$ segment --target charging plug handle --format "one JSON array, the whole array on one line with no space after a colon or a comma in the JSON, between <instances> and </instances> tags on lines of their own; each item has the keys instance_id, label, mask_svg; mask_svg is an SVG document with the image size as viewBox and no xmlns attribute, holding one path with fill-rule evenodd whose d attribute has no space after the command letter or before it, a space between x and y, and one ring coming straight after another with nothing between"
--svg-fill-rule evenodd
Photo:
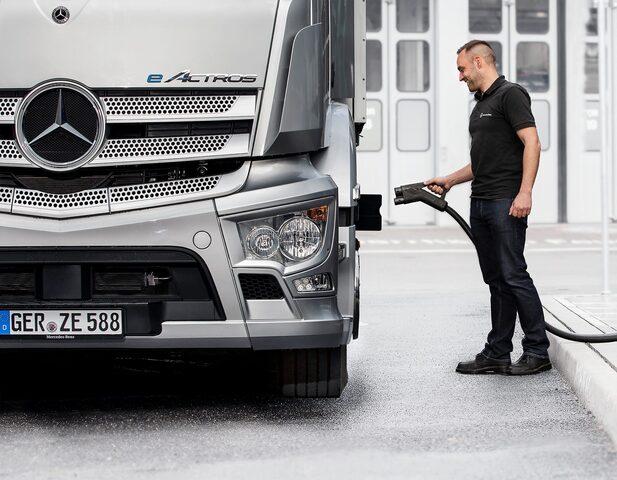
<instances>
[{"instance_id":1,"label":"charging plug handle","mask_svg":"<svg viewBox=\"0 0 617 480\"><path fill-rule=\"evenodd\" d=\"M449 205L445 199L447 191L440 196L439 196L424 189L425 186L423 182L413 184L403 185L394 189L395 197L394 201L395 205L407 204L417 202L421 202L439 211L444 212Z\"/></svg>"}]
</instances>

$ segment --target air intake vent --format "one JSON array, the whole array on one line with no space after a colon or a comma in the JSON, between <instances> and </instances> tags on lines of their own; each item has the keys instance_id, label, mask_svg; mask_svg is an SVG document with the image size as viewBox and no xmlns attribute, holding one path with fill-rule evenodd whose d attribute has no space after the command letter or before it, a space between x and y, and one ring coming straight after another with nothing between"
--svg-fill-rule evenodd
<instances>
[{"instance_id":1,"label":"air intake vent","mask_svg":"<svg viewBox=\"0 0 617 480\"><path fill-rule=\"evenodd\" d=\"M0 269L0 295L5 295L10 297L15 296L34 296L35 288L35 274L34 269L23 268L17 269L10 268L12 269Z\"/></svg>"},{"instance_id":2,"label":"air intake vent","mask_svg":"<svg viewBox=\"0 0 617 480\"><path fill-rule=\"evenodd\" d=\"M240 274L239 278L243 294L245 299L250 300L283 299L284 295L279 283L275 277L271 275L255 274Z\"/></svg>"}]
</instances>

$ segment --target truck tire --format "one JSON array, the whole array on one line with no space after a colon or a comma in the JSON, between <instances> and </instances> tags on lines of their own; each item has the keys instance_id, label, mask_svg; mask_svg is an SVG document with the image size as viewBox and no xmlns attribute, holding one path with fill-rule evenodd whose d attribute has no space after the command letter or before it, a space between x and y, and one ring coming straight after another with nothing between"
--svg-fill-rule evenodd
<instances>
[{"instance_id":1,"label":"truck tire","mask_svg":"<svg viewBox=\"0 0 617 480\"><path fill-rule=\"evenodd\" d=\"M336 348L327 348L292 350L285 350L278 353L278 374L280 391L284 397L312 398L339 398L348 382L347 361L347 346L343 345Z\"/></svg>"}]
</instances>

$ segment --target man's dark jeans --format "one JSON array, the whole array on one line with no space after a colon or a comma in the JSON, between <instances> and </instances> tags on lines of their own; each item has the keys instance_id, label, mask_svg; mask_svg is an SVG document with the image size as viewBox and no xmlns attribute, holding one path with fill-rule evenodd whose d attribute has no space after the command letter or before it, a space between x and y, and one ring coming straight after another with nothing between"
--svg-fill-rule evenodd
<instances>
[{"instance_id":1,"label":"man's dark jeans","mask_svg":"<svg viewBox=\"0 0 617 480\"><path fill-rule=\"evenodd\" d=\"M524 336L522 343L524 352L543 357L548 355L547 351L549 343L545 330L543 310L537 291L527 270L524 254L527 220L510 216L509 212L513 199L486 200L471 198L471 228L475 241L484 282L489 285L491 297L491 315L492 325L483 354L493 358L508 358L513 348L512 339L515 328L516 314L518 313Z\"/></svg>"}]
</instances>

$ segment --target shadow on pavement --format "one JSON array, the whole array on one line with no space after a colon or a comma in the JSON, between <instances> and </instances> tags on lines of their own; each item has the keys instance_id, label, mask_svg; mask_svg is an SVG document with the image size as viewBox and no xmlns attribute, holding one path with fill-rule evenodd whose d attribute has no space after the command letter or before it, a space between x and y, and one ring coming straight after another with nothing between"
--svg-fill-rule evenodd
<instances>
[{"instance_id":1,"label":"shadow on pavement","mask_svg":"<svg viewBox=\"0 0 617 480\"><path fill-rule=\"evenodd\" d=\"M215 357L183 352L132 355L92 352L20 352L1 354L3 370L0 392L0 414L29 413L56 416L65 413L77 422L89 414L135 413L152 411L207 410L219 420L236 420L250 413L255 419L264 420L290 419L307 420L341 414L333 405L342 401L335 399L283 399L274 389L272 377L266 357L250 353L229 352ZM300 403L303 408L292 408Z\"/></svg>"}]
</instances>

